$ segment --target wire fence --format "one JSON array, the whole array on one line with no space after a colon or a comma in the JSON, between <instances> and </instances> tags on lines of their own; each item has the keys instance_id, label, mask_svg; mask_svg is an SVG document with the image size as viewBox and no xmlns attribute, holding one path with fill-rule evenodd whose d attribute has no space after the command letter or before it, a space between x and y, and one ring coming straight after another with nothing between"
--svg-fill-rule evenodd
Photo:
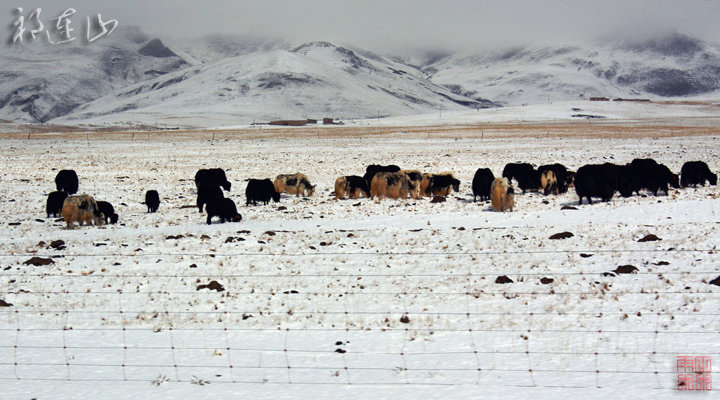
<instances>
[{"instance_id":1,"label":"wire fence","mask_svg":"<svg viewBox=\"0 0 720 400\"><path fill-rule=\"evenodd\" d=\"M707 283L718 275L716 249L590 250L535 250L511 252L332 252L283 254L230 252L207 254L195 252L151 253L47 253L58 264L40 269L21 265L25 258L38 253L0 254L3 265L0 298L10 305L0 309L0 380L83 382L185 382L194 384L403 385L453 386L458 385L577 388L618 388L630 382L641 388L669 391L678 389L677 355L714 356L720 354L720 319L716 307L720 290ZM662 254L704 259L699 271L688 265L654 265L627 276L606 275L610 268L599 267L589 270L512 266L511 254L567 259L579 253L643 255ZM434 272L428 266L449 255L457 258L498 257L505 260L501 266L464 263ZM209 258L242 260L211 271L189 270L185 263ZM280 261L300 257L311 272L282 270ZM539 279L549 275L558 281L540 284ZM507 285L496 281L505 275L514 279ZM112 266L119 259L133 267ZM249 263L259 264L252 272Z\"/></svg>"},{"instance_id":2,"label":"wire fence","mask_svg":"<svg viewBox=\"0 0 720 400\"><path fill-rule=\"evenodd\" d=\"M521 137L542 139L562 137L595 138L640 137L665 138L716 135L720 132L712 119L708 122L696 121L679 123L675 120L647 122L619 121L593 121L584 117L573 121L559 122L519 120L505 123L446 123L439 119L437 125L396 127L392 126L372 126L365 123L350 123L346 125L320 126L282 127L260 124L249 127L202 129L174 126L140 126L134 129L100 128L93 129L65 126L40 126L20 128L17 132L3 133L0 137L27 140L65 139L84 140L106 140L136 142L146 142L174 140L208 140L212 141L266 138L320 139L324 140L349 137L396 138L404 136L428 139L506 139L510 134L515 138Z\"/></svg>"}]
</instances>

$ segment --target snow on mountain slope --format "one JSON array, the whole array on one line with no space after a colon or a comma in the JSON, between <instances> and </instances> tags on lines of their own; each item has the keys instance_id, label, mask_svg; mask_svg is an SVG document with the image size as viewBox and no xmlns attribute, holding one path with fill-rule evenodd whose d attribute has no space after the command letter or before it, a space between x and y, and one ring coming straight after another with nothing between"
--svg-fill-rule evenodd
<instances>
[{"instance_id":1,"label":"snow on mountain slope","mask_svg":"<svg viewBox=\"0 0 720 400\"><path fill-rule=\"evenodd\" d=\"M176 124L188 121L204 124L216 122L218 118L237 123L261 122L277 119L321 118L325 117L354 118L429 113L441 110L461 110L470 107L485 107L483 103L455 94L426 80L420 71L385 57L368 52L358 51L324 42L313 42L293 49L251 53L194 66L125 88L78 108L72 114L53 122L114 123L155 123L159 121L171 121Z\"/></svg>"},{"instance_id":2,"label":"snow on mountain slope","mask_svg":"<svg viewBox=\"0 0 720 400\"><path fill-rule=\"evenodd\" d=\"M482 54L472 53L453 54L431 59L423 64L422 68L433 82L451 88L457 93L472 97L490 98L494 101L512 105L543 103L548 101L586 99L593 96L616 97L667 97L701 95L717 96L717 92L720 87L720 50L718 46L675 33L664 37L639 42L627 41L588 47L565 47L519 48Z\"/></svg>"},{"instance_id":3,"label":"snow on mountain slope","mask_svg":"<svg viewBox=\"0 0 720 400\"><path fill-rule=\"evenodd\" d=\"M106 38L90 44L69 44L52 46L41 41L23 43L7 47L0 56L0 119L28 122L45 122L68 113L78 106L98 98L120 88L185 67L189 64L157 39L150 40L137 29L127 27Z\"/></svg>"},{"instance_id":4,"label":"snow on mountain slope","mask_svg":"<svg viewBox=\"0 0 720 400\"><path fill-rule=\"evenodd\" d=\"M193 39L168 38L163 40L175 51L184 58L195 60L191 64L207 63L221 60L225 58L238 56L261 52L269 52L275 50L289 49L293 47L284 40L261 36L247 35L208 35Z\"/></svg>"},{"instance_id":5,"label":"snow on mountain slope","mask_svg":"<svg viewBox=\"0 0 720 400\"><path fill-rule=\"evenodd\" d=\"M332 117L345 119L434 114L442 110L450 111L589 99L594 96L656 99L686 97L720 98L720 47L676 33L645 41L626 41L569 47L518 48L481 53L440 53L402 58L380 54L350 46L339 46L323 41L294 46L280 39L244 36L210 36L186 41L151 39L130 26L103 41L84 46L45 46L35 42L11 47L0 56L0 119L16 122L43 122L106 125L165 124L175 126L214 126L241 125L272 120Z\"/></svg>"}]
</instances>

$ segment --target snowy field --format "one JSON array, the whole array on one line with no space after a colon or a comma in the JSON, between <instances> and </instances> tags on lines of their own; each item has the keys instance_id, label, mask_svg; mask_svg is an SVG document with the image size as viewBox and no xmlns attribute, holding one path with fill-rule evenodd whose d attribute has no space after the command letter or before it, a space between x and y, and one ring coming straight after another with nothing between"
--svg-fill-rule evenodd
<instances>
[{"instance_id":1,"label":"snowy field","mask_svg":"<svg viewBox=\"0 0 720 400\"><path fill-rule=\"evenodd\" d=\"M324 137L194 140L167 135L143 140L66 138L2 139L0 300L12 305L0 308L0 395L3 399L94 398L195 398L220 395L224 398L465 398L492 397L681 398L690 394L677 392L676 358L681 355L708 355L720 361L720 288L708 283L719 276L720 204L717 186L672 190L668 195L615 198L609 203L578 205L574 191L558 196L517 194L515 212L491 212L488 203L473 203L470 182L477 167L490 167L497 177L507 162L562 163L574 170L586 163L625 162L650 156L677 173L684 161L705 160L714 172L720 171L720 136L611 139L562 137L536 138L429 138L410 135L330 138ZM452 171L463 184L443 204L422 200L335 200L331 193L339 175L360 175L373 162L429 172ZM63 221L45 216L45 200L58 169L75 168L80 178L80 192L111 202L121 218L118 225L66 229ZM195 205L194 173L207 167L223 167L233 186L229 195L238 205L243 222L207 225ZM264 206L245 206L245 179L304 171L319 188L312 198L283 195L280 202ZM162 202L157 214L148 214L142 202L148 189L158 189ZM627 264L638 268L634 274L604 274ZM24 264L32 257L50 258L53 264L38 266ZM551 234L570 232L572 237L551 241ZM638 242L651 233L662 240ZM50 247L55 240L64 240L65 248Z\"/></svg>"}]
</instances>

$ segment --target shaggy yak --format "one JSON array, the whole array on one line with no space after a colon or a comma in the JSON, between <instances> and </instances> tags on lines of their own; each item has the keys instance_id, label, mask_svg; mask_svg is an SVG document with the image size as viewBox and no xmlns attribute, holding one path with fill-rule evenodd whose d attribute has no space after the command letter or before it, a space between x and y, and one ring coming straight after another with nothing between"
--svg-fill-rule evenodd
<instances>
[{"instance_id":1,"label":"shaggy yak","mask_svg":"<svg viewBox=\"0 0 720 400\"><path fill-rule=\"evenodd\" d=\"M62 215L65 220L68 229L72 229L75 222L82 226L84 222L88 225L102 225L103 221L103 215L99 210L96 201L90 196L86 194L69 196L65 200L62 209Z\"/></svg>"},{"instance_id":2,"label":"shaggy yak","mask_svg":"<svg viewBox=\"0 0 720 400\"><path fill-rule=\"evenodd\" d=\"M363 178L365 180L367 188L370 188L373 179L375 175L380 172L397 172L401 170L400 166L394 165L382 165L372 164L366 167L366 172Z\"/></svg>"},{"instance_id":3,"label":"shaggy yak","mask_svg":"<svg viewBox=\"0 0 720 400\"><path fill-rule=\"evenodd\" d=\"M508 210L512 211L514 207L514 191L508 178L496 178L491 185L491 200L492 208L497 211L504 211Z\"/></svg>"},{"instance_id":4,"label":"shaggy yak","mask_svg":"<svg viewBox=\"0 0 720 400\"><path fill-rule=\"evenodd\" d=\"M311 184L308 177L304 174L300 173L294 174L282 174L277 176L274 182L275 190L279 193L295 194L298 198L300 195L307 196L313 196L316 186Z\"/></svg>"},{"instance_id":5,"label":"shaggy yak","mask_svg":"<svg viewBox=\"0 0 720 400\"><path fill-rule=\"evenodd\" d=\"M384 197L396 199L402 199L407 198L411 190L409 178L406 174L399 172L379 172L374 175L371 186L371 199L377 196L378 202Z\"/></svg>"},{"instance_id":6,"label":"shaggy yak","mask_svg":"<svg viewBox=\"0 0 720 400\"><path fill-rule=\"evenodd\" d=\"M350 176L342 176L337 178L335 182L335 199L343 199L347 193L348 198L355 199L361 197L370 197L370 191L363 178L355 175Z\"/></svg>"},{"instance_id":7,"label":"shaggy yak","mask_svg":"<svg viewBox=\"0 0 720 400\"><path fill-rule=\"evenodd\" d=\"M423 174L420 186L420 194L423 196L448 196L453 190L458 193L459 189L460 181L454 177L451 173L447 172L445 173L435 174L427 173Z\"/></svg>"},{"instance_id":8,"label":"shaggy yak","mask_svg":"<svg viewBox=\"0 0 720 400\"><path fill-rule=\"evenodd\" d=\"M546 170L541 173L540 179L541 181L541 187L544 191L544 194L547 195L551 193L555 194L559 194L558 181L556 175L552 170Z\"/></svg>"},{"instance_id":9,"label":"shaggy yak","mask_svg":"<svg viewBox=\"0 0 720 400\"><path fill-rule=\"evenodd\" d=\"M404 173L408 177L410 190L409 194L412 198L416 199L420 199L420 186L422 182L423 174L418 170L402 170L398 172Z\"/></svg>"}]
</instances>

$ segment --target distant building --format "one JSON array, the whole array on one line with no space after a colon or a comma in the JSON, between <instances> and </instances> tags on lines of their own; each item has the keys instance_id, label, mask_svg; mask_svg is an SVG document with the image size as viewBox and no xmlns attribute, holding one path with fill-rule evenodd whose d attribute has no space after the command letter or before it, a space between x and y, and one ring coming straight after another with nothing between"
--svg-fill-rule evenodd
<instances>
[{"instance_id":1,"label":"distant building","mask_svg":"<svg viewBox=\"0 0 720 400\"><path fill-rule=\"evenodd\" d=\"M278 120L274 121L270 121L269 125L284 126L303 126L305 125L310 121L306 120Z\"/></svg>"}]
</instances>

